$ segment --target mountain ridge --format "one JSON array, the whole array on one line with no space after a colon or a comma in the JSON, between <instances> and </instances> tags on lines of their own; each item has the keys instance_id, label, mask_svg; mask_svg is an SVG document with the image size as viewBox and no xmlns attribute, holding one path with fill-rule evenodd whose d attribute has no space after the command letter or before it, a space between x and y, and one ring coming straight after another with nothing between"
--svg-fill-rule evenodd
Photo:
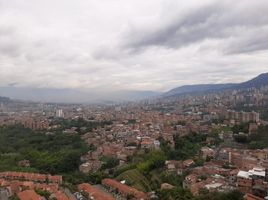
<instances>
[{"instance_id":1,"label":"mountain ridge","mask_svg":"<svg viewBox=\"0 0 268 200\"><path fill-rule=\"evenodd\" d=\"M255 87L255 88L259 88L262 86L268 85L268 73L263 73L247 81L240 83L236 83L216 84L202 84L190 85L186 85L174 88L163 94L162 97L180 96L181 95L197 93L208 92L220 91L230 89L245 89Z\"/></svg>"},{"instance_id":2,"label":"mountain ridge","mask_svg":"<svg viewBox=\"0 0 268 200\"><path fill-rule=\"evenodd\" d=\"M239 83L213 84L206 84L186 85L174 88L165 93L150 91L121 90L115 91L82 90L76 89L64 89L42 88L27 88L12 86L0 87L0 96L4 96L2 100L6 102L9 98L14 99L26 101L46 102L61 103L96 103L108 101L111 102L117 102L132 101L148 99L153 98L163 98L174 97L182 95L191 94L198 94L205 93L228 90L237 89L245 89L249 88L254 87L258 88L264 85L268 85L268 73L263 73L245 82Z\"/></svg>"}]
</instances>

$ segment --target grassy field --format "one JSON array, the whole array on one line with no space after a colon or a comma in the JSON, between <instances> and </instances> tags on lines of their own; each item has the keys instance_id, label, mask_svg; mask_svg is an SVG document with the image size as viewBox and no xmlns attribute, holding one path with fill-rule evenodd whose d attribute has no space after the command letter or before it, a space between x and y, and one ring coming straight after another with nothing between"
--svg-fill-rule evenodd
<instances>
[{"instance_id":1,"label":"grassy field","mask_svg":"<svg viewBox=\"0 0 268 200\"><path fill-rule=\"evenodd\" d=\"M138 170L134 169L126 171L125 172L119 175L116 179L120 181L125 180L126 180L127 183L139 190L146 192L151 191L150 183L149 182L146 177L141 174Z\"/></svg>"}]
</instances>

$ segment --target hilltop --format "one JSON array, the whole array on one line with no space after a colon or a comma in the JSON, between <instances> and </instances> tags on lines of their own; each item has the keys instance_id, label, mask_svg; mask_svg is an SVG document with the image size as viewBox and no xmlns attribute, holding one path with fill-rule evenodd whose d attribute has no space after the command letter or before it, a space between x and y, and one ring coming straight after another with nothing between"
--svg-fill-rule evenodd
<instances>
[{"instance_id":1,"label":"hilltop","mask_svg":"<svg viewBox=\"0 0 268 200\"><path fill-rule=\"evenodd\" d=\"M268 85L268 73L264 73L248 81L240 83L236 83L218 84L206 84L188 85L182 86L172 89L169 91L163 94L164 97L177 96L183 95L186 94L203 93L219 91L223 91L229 89L241 89L258 88Z\"/></svg>"}]
</instances>

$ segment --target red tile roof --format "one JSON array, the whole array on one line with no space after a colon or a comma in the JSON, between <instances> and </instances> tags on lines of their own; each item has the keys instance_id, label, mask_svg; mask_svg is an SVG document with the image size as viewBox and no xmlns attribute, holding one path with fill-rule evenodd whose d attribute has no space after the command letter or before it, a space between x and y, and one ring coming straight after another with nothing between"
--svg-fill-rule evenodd
<instances>
[{"instance_id":1,"label":"red tile roof","mask_svg":"<svg viewBox=\"0 0 268 200\"><path fill-rule=\"evenodd\" d=\"M92 185L85 183L81 184L78 187L80 191L83 191L87 193L93 197L94 197L95 200L114 200L116 199L112 197L98 189L93 187Z\"/></svg>"},{"instance_id":2,"label":"red tile roof","mask_svg":"<svg viewBox=\"0 0 268 200\"><path fill-rule=\"evenodd\" d=\"M20 200L42 200L42 197L35 193L35 191L31 190L25 190L25 191L18 193L18 196Z\"/></svg>"},{"instance_id":3,"label":"red tile roof","mask_svg":"<svg viewBox=\"0 0 268 200\"><path fill-rule=\"evenodd\" d=\"M262 198L258 197L251 194L246 194L246 200L265 200Z\"/></svg>"},{"instance_id":4,"label":"red tile roof","mask_svg":"<svg viewBox=\"0 0 268 200\"><path fill-rule=\"evenodd\" d=\"M17 182L11 182L10 185L11 190L13 193L17 193L21 191L22 189L21 190L21 185L19 181L15 181Z\"/></svg>"},{"instance_id":5,"label":"red tile roof","mask_svg":"<svg viewBox=\"0 0 268 200\"><path fill-rule=\"evenodd\" d=\"M121 193L127 195L132 195L137 199L141 200L142 199L147 199L147 195L145 193L138 190L134 188L121 183L115 180L111 179L103 179L102 182L103 185L116 189Z\"/></svg>"},{"instance_id":6,"label":"red tile roof","mask_svg":"<svg viewBox=\"0 0 268 200\"><path fill-rule=\"evenodd\" d=\"M18 179L22 179L27 180L39 182L44 182L48 179L49 182L56 183L61 183L62 181L62 176L54 176L43 174L30 173L16 172L4 172L0 173L0 178Z\"/></svg>"},{"instance_id":7,"label":"red tile roof","mask_svg":"<svg viewBox=\"0 0 268 200\"><path fill-rule=\"evenodd\" d=\"M42 183L37 183L30 181L19 181L15 180L11 181L6 181L2 179L0 179L0 186L9 186L12 192L13 193L17 193L21 191L22 190L28 189L32 190L34 189L38 189L50 192L51 193L56 193L59 189L59 188L58 184L54 184L52 183L48 184Z\"/></svg>"},{"instance_id":8,"label":"red tile roof","mask_svg":"<svg viewBox=\"0 0 268 200\"><path fill-rule=\"evenodd\" d=\"M69 200L69 198L65 195L67 194L65 194L61 191L56 191L58 192L54 193L55 198L58 200Z\"/></svg>"},{"instance_id":9,"label":"red tile roof","mask_svg":"<svg viewBox=\"0 0 268 200\"><path fill-rule=\"evenodd\" d=\"M56 175L54 176L48 175L48 179L50 182L57 183L61 183L62 181L62 176Z\"/></svg>"},{"instance_id":10,"label":"red tile roof","mask_svg":"<svg viewBox=\"0 0 268 200\"><path fill-rule=\"evenodd\" d=\"M38 189L39 189L53 193L58 191L59 188L57 184L43 184L37 183L36 185L35 183L35 188Z\"/></svg>"}]
</instances>

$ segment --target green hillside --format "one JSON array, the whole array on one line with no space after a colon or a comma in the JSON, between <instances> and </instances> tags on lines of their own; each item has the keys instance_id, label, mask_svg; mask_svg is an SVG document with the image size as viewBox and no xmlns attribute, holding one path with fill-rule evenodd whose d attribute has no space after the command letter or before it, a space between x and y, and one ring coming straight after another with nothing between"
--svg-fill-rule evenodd
<instances>
[{"instance_id":1,"label":"green hillside","mask_svg":"<svg viewBox=\"0 0 268 200\"><path fill-rule=\"evenodd\" d=\"M126 183L134 187L139 190L146 192L151 190L150 184L147 178L140 173L137 169L134 169L126 171L119 175L116 179L120 181L125 180L126 180Z\"/></svg>"}]
</instances>

